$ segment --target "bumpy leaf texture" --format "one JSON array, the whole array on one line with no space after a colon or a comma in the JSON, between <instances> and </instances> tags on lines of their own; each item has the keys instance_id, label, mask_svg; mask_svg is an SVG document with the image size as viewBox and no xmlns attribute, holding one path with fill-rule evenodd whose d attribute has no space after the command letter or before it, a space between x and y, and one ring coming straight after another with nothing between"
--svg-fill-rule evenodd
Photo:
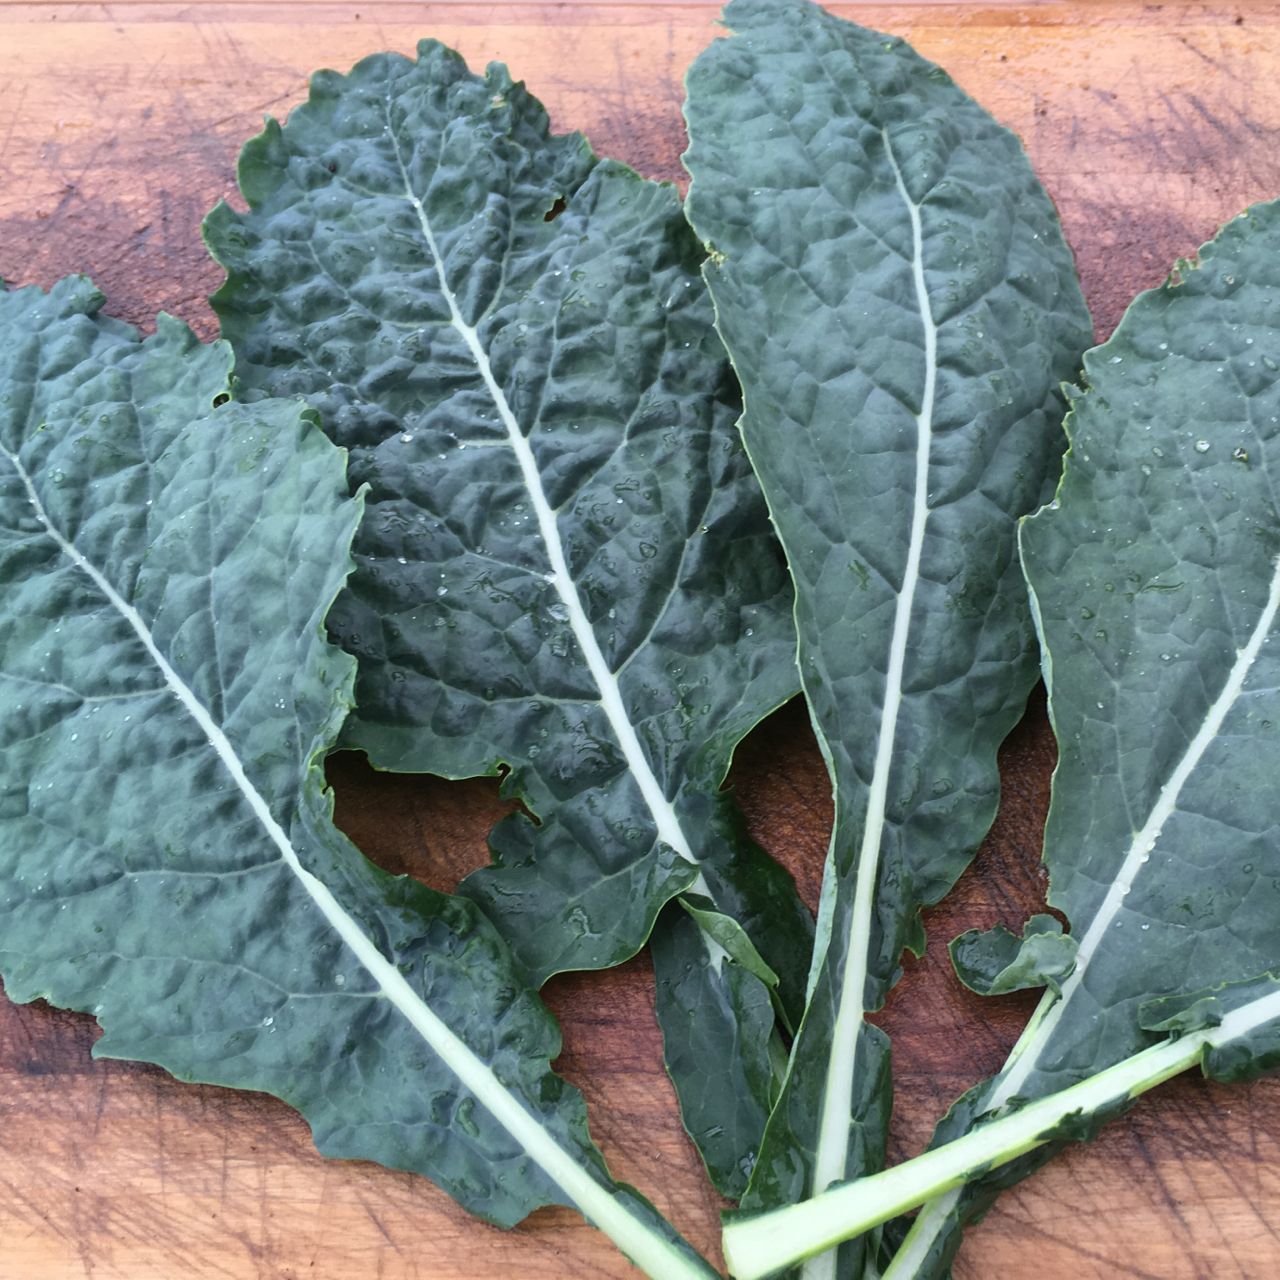
<instances>
[{"instance_id":1,"label":"bumpy leaf texture","mask_svg":"<svg viewBox=\"0 0 1280 1280\"><path fill-rule=\"evenodd\" d=\"M1091 329L1059 223L1016 138L904 43L836 19L813 5L772 0L736 0L724 13L733 37L712 44L688 74L690 220L712 253L706 272L722 334L744 387L743 434L795 578L801 676L835 787L836 819L824 884L809 1004L748 1197L753 1208L795 1200L881 1163L889 1103L886 1037L865 1021L896 981L903 947L921 948L920 907L940 899L966 865L992 820L997 802L996 748L1019 715L1036 674L1030 616L1014 550L1015 518L1043 500L1061 456L1061 380L1073 374ZM808 1264L812 1275L834 1274L831 1256Z\"/></svg>"},{"instance_id":2,"label":"bumpy leaf texture","mask_svg":"<svg viewBox=\"0 0 1280 1280\"><path fill-rule=\"evenodd\" d=\"M588 1134L582 1098L548 1069L560 1046L554 1020L520 980L505 945L474 904L386 874L365 860L334 826L320 763L349 711L355 662L325 639L323 617L351 569L350 546L362 505L349 497L345 460L297 402L226 403L232 355L225 344L202 347L180 323L162 315L152 339L97 314L102 298L87 280L72 276L53 289L0 292L0 744L5 764L0 803L0 966L10 998L93 1012L105 1030L94 1053L156 1062L181 1078L275 1093L306 1116L321 1151L425 1173L475 1214L509 1226L543 1203L576 1204L656 1277L709 1275L639 1196L613 1184Z\"/></svg>"},{"instance_id":3,"label":"bumpy leaf texture","mask_svg":"<svg viewBox=\"0 0 1280 1280\"><path fill-rule=\"evenodd\" d=\"M1275 980L1254 978L1280 969L1280 813L1275 782L1280 764L1280 650L1274 642L1280 595L1280 514L1273 480L1280 444L1280 208L1270 203L1232 222L1163 286L1138 297L1108 342L1085 356L1086 390L1075 398L1068 424L1071 447L1058 498L1022 528L1022 557L1039 619L1050 708L1060 751L1044 852L1051 879L1049 902L1066 914L1078 944L1074 971L1043 1002L1001 1073L967 1094L938 1129L941 1143L1017 1099L1037 1099L1086 1078L1158 1041L1158 1031L1195 1029L1186 1012L1253 999L1244 983L1275 993ZM942 1275L959 1243L959 1226L987 1207L997 1188L1025 1175L1050 1153L1044 1151L923 1209L892 1269L894 1277ZM1276 1059L1274 1022L1208 1057L1206 1069L1229 1076ZM1208 991L1232 983L1228 997Z\"/></svg>"},{"instance_id":4,"label":"bumpy leaf texture","mask_svg":"<svg viewBox=\"0 0 1280 1280\"><path fill-rule=\"evenodd\" d=\"M715 927L673 904L654 935L659 1011L685 1119L722 1191L740 1193L776 1090L774 1000L798 1022L812 927L788 877L747 839L722 785L736 742L795 689L790 588L734 425L738 396L698 273L701 255L672 190L594 156L581 135L551 136L543 108L497 64L473 76L455 52L424 41L417 60L375 55L344 75L318 73L308 103L246 145L239 168L247 215L221 205L206 221L206 239L229 276L214 302L247 390L309 397L331 437L350 449L353 482L370 486L353 579L330 619L335 637L359 659L356 712L345 739L382 768L464 776L506 771L505 791L528 807L494 829L491 865L462 886L501 927L532 983L561 970L610 966L636 953L668 900L688 889L719 919ZM705 1085L708 1056L720 1074L714 1090Z\"/></svg>"}]
</instances>

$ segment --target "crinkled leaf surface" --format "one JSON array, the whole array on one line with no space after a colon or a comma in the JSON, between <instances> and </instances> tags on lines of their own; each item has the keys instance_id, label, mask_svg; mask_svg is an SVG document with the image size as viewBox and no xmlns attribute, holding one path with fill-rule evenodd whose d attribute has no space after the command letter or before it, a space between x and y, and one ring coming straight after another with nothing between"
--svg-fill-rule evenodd
<instances>
[{"instance_id":1,"label":"crinkled leaf surface","mask_svg":"<svg viewBox=\"0 0 1280 1280\"><path fill-rule=\"evenodd\" d=\"M1089 334L1088 318L1054 212L1014 137L905 43L837 20L811 4L737 0L724 13L733 35L702 54L688 76L690 220L713 254L706 270L720 328L744 387L743 433L795 578L802 678L836 789L836 823L824 886L810 1002L748 1198L755 1207L787 1201L879 1164L888 1105L885 1036L865 1022L897 977L902 948L922 945L917 911L951 886L991 823L997 800L996 748L1020 712L1035 677L1031 624L1014 551L1014 518L1042 500L1061 451L1059 380L1072 375Z\"/></svg>"},{"instance_id":2,"label":"crinkled leaf surface","mask_svg":"<svg viewBox=\"0 0 1280 1280\"><path fill-rule=\"evenodd\" d=\"M559 970L614 965L643 945L663 904L688 887L709 899L729 930L781 977L781 1004L798 1020L812 926L787 876L746 839L721 787L736 742L795 689L789 585L736 431L737 393L699 276L700 249L683 220L675 191L594 156L580 135L550 136L544 110L497 64L479 78L449 49L424 41L416 61L380 54L345 75L318 73L308 103L246 146L239 169L248 215L220 206L206 222L206 237L229 277L214 301L247 389L309 397L333 438L350 449L353 481L369 485L368 516L356 541L357 571L330 619L334 635L359 659L358 710L347 735L378 767L462 776L509 770L505 787L534 813L506 820L492 833L493 866L470 876L464 887L500 925L533 983ZM719 941L676 907L655 938L661 1020L669 1031L699 1017L721 1057L761 1087L716 1090L711 1108L693 1105L705 1086L675 1069L684 1053L668 1048L687 1123L726 1193L741 1191L771 1097L770 1036L758 1032L772 993Z\"/></svg>"},{"instance_id":3,"label":"crinkled leaf surface","mask_svg":"<svg viewBox=\"0 0 1280 1280\"><path fill-rule=\"evenodd\" d=\"M334 826L319 762L348 714L355 663L324 638L324 615L351 568L350 547L361 505L349 497L344 459L296 402L227 403L230 349L200 346L181 324L163 316L151 340L96 314L102 298L84 278L68 278L47 295L36 288L0 294L0 742L5 762L0 817L0 964L9 997L93 1012L105 1029L95 1053L157 1062L181 1078L272 1092L306 1115L321 1151L425 1173L473 1212L507 1226L547 1202L576 1204L656 1277L708 1275L638 1196L613 1184L588 1135L582 1097L548 1070L561 1045L553 1019L520 981L504 944L474 904L386 874L365 860Z\"/></svg>"},{"instance_id":4,"label":"crinkled leaf surface","mask_svg":"<svg viewBox=\"0 0 1280 1280\"><path fill-rule=\"evenodd\" d=\"M1075 399L1068 425L1071 447L1058 499L1023 527L1022 554L1039 618L1050 707L1060 751L1044 851L1051 878L1050 903L1066 914L1078 944L1076 970L1042 1004L1002 1072L967 1096L942 1125L941 1142L1013 1099L1036 1098L1067 1087L1154 1043L1161 1000L1203 998L1205 990L1280 969L1280 792L1280 647L1275 638L1280 592L1280 522L1274 478L1280 451L1280 205L1262 205L1229 224L1164 286L1138 297L1110 340L1085 359L1087 390ZM892 1275L942 1275L958 1241L958 1224L990 1203L991 1189L981 1185L923 1210ZM1274 1050L1274 1028L1263 1027L1228 1051L1239 1061ZM1034 1158L1002 1171L1003 1184L1035 1166Z\"/></svg>"}]
</instances>

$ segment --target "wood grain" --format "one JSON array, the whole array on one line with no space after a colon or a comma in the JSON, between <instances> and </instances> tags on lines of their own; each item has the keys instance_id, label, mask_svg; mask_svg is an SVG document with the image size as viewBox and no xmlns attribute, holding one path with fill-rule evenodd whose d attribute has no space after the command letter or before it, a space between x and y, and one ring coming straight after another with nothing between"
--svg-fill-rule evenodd
<instances>
[{"instance_id":1,"label":"wood grain","mask_svg":"<svg viewBox=\"0 0 1280 1280\"><path fill-rule=\"evenodd\" d=\"M681 73L715 31L707 4L427 4L377 3L0 3L0 276L45 284L74 269L93 274L118 314L143 325L162 306L212 334L205 296L219 279L198 242L198 220L218 197L232 197L234 154L266 112L281 114L302 97L307 72L436 35L477 63L505 58L548 105L559 128L582 128L599 148L655 176L679 180ZM0 1006L0 1280L302 1280L493 1280L510 1275L610 1279L634 1274L605 1241L565 1212L544 1211L508 1235L475 1224L426 1182L369 1166L321 1161L298 1117L269 1098L180 1085L153 1068L89 1060L93 1023L43 1007ZM1039 5L844 5L842 14L909 37L1021 135L1062 213L1102 335L1112 328L1127 300L1249 202L1280 193L1280 7L1054 3ZM964 1246L957 1277L1229 1279L1280 1275L1280 1090L1270 1083L1229 1090L1186 1079L1171 1084L1089 1147L1071 1151L1005 1198ZM910 968L882 1022L894 1037L898 1087L894 1155L918 1150L945 1102L1000 1063L1030 1008L1024 997L979 1003L951 978L941 943L965 926L1019 922L1043 897L1037 849L1054 749L1039 705L1004 750L1005 797L997 827L951 901L929 916L930 954ZM617 1173L641 1186L699 1246L715 1251L718 1209L676 1120L653 1023L649 973L642 958L611 974L556 980L547 995L566 1027L561 1069L588 1093L596 1133ZM502 808L492 785L377 776L352 757L332 762L341 822L373 858L445 888L485 857L485 830ZM792 868L813 902L830 818L826 781L802 709L788 707L743 745L732 779L758 839Z\"/></svg>"}]
</instances>

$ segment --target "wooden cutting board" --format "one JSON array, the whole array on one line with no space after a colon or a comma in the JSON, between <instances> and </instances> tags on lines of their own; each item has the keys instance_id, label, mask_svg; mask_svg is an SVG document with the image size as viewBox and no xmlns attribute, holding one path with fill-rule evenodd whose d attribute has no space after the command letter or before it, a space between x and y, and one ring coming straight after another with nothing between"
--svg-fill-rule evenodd
<instances>
[{"instance_id":1,"label":"wooden cutting board","mask_svg":"<svg viewBox=\"0 0 1280 1280\"><path fill-rule=\"evenodd\" d=\"M71 270L91 273L116 314L145 326L164 307L213 335L205 297L220 278L199 244L198 221L218 197L230 196L238 143L303 97L307 72L435 35L476 64L503 58L547 104L558 127L583 129L597 147L653 176L680 180L682 71L715 31L708 4L207 3L0 3L0 277L46 285ZM89 1060L95 1029L89 1018L0 1002L0 1280L428 1280L594 1280L635 1275L604 1240L566 1211L542 1211L512 1234L477 1225L425 1181L371 1166L320 1160L299 1117L270 1098L178 1084L151 1067ZM1280 192L1280 7L1055 3L1040 5L839 5L841 14L909 38L1022 136L1062 214L1102 336L1130 298L1247 204ZM1227 1280L1280 1276L1280 1088L1270 1082L1227 1090L1187 1078L1169 1085L1089 1147L1072 1150L1006 1197L965 1243L958 1278ZM947 967L943 943L964 927L1018 923L1042 901L1038 849L1054 749L1039 702L1004 751L1005 799L995 831L949 903L929 916L930 954L906 975L882 1021L894 1038L898 1091L893 1156L918 1151L946 1101L999 1065L1031 1006L1023 997L984 1002L963 992ZM678 1125L652 1016L651 975L642 958L610 974L556 979L546 992L566 1031L560 1069L587 1093L597 1137L617 1174L641 1186L696 1244L716 1256L718 1206ZM485 858L485 831L501 810L494 785L375 776L352 757L333 762L339 820L373 859L446 888ZM793 869L808 900L815 901L829 821L828 788L803 710L791 706L741 749L732 779L757 839Z\"/></svg>"}]
</instances>

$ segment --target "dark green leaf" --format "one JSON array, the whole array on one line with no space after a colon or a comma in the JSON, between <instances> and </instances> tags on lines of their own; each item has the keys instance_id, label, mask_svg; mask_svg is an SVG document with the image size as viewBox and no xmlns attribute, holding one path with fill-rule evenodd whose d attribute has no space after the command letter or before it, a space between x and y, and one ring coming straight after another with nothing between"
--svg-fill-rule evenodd
<instances>
[{"instance_id":1,"label":"dark green leaf","mask_svg":"<svg viewBox=\"0 0 1280 1280\"><path fill-rule=\"evenodd\" d=\"M1271 477L1280 444L1280 205L1262 205L1231 223L1163 286L1138 297L1109 341L1085 357L1086 390L1076 397L1068 424L1071 448L1058 498L1023 527L1022 553L1041 627L1051 711L1060 751L1045 845L1052 905L1066 914L1078 944L1076 967L1059 994L1049 992L1001 1073L971 1093L940 1128L936 1141L948 1140L1013 1100L1048 1096L1145 1050L1163 1032L1207 1024L1206 990L1280 970L1280 819L1275 782L1280 766L1280 653L1274 640L1280 597L1280 514ZM991 1188L980 1184L922 1209L890 1276L941 1275L958 1241L958 1227L991 1202ZM1275 1028L1266 1020L1208 1053L1205 1068L1234 1078L1274 1063ZM1002 1172L1005 1183L1039 1164L1044 1152Z\"/></svg>"},{"instance_id":2,"label":"dark green leaf","mask_svg":"<svg viewBox=\"0 0 1280 1280\"><path fill-rule=\"evenodd\" d=\"M1014 550L1014 518L1044 500L1061 452L1059 381L1073 374L1089 334L1088 318L1054 212L1015 138L905 43L843 22L804 2L737 0L725 11L732 38L717 42L696 61L688 80L690 220L712 253L706 270L721 331L745 390L743 434L795 577L802 678L835 785L836 823L824 886L810 1001L748 1198L754 1207L784 1202L880 1164L888 1109L885 1036L865 1022L897 978L902 950L923 945L917 911L946 893L987 831L997 803L996 748L1020 713L1036 674L1029 612Z\"/></svg>"},{"instance_id":3,"label":"dark green leaf","mask_svg":"<svg viewBox=\"0 0 1280 1280\"><path fill-rule=\"evenodd\" d=\"M615 965L644 944L664 903L689 888L742 928L781 982L782 1001L798 1020L812 927L788 877L744 837L721 787L736 742L795 689L790 589L734 426L738 397L698 274L701 252L683 220L675 191L594 156L580 135L550 136L544 110L498 65L475 77L452 51L424 41L417 61L380 54L345 75L318 73L308 103L246 145L239 168L248 215L221 206L208 217L205 236L229 277L214 301L248 390L309 397L333 438L350 449L352 479L370 487L353 580L330 620L336 638L359 659L358 712L346 736L380 767L458 777L506 771L505 791L527 806L492 833L493 863L463 885L501 927L532 983L560 970ZM706 934L697 962L722 1011L768 1000ZM722 1090L723 1128L743 1133L769 1101ZM711 1170L722 1190L736 1195L756 1140ZM769 1040L742 1034L730 1021L721 1056L750 1048L759 1079ZM662 1000L663 1023L681 1026L697 1012ZM676 1076L682 1097L704 1085Z\"/></svg>"},{"instance_id":4,"label":"dark green leaf","mask_svg":"<svg viewBox=\"0 0 1280 1280\"><path fill-rule=\"evenodd\" d=\"M970 930L950 942L950 955L958 976L972 990L981 995L996 995L1048 986L1055 991L1060 989L1061 980L1070 974L1075 964L1076 941L1064 933L1061 923L1050 915L1035 915L1027 922L1021 938L1000 925L986 931Z\"/></svg>"},{"instance_id":5,"label":"dark green leaf","mask_svg":"<svg viewBox=\"0 0 1280 1280\"><path fill-rule=\"evenodd\" d=\"M324 639L324 615L348 574L361 502L349 499L345 460L296 402L227 403L231 354L225 344L202 348L180 323L161 315L156 336L142 343L129 327L96 316L102 298L84 278L0 295L0 741L5 763L0 816L0 965L9 998L93 1012L105 1030L95 1053L157 1062L180 1078L271 1092L304 1113L321 1151L424 1173L479 1216L509 1226L543 1203L575 1204L655 1278L711 1275L639 1196L612 1182L589 1136L581 1096L548 1069L561 1044L553 1019L519 979L503 942L473 904L388 875L365 860L334 826L320 766L350 707L355 662Z\"/></svg>"}]
</instances>

